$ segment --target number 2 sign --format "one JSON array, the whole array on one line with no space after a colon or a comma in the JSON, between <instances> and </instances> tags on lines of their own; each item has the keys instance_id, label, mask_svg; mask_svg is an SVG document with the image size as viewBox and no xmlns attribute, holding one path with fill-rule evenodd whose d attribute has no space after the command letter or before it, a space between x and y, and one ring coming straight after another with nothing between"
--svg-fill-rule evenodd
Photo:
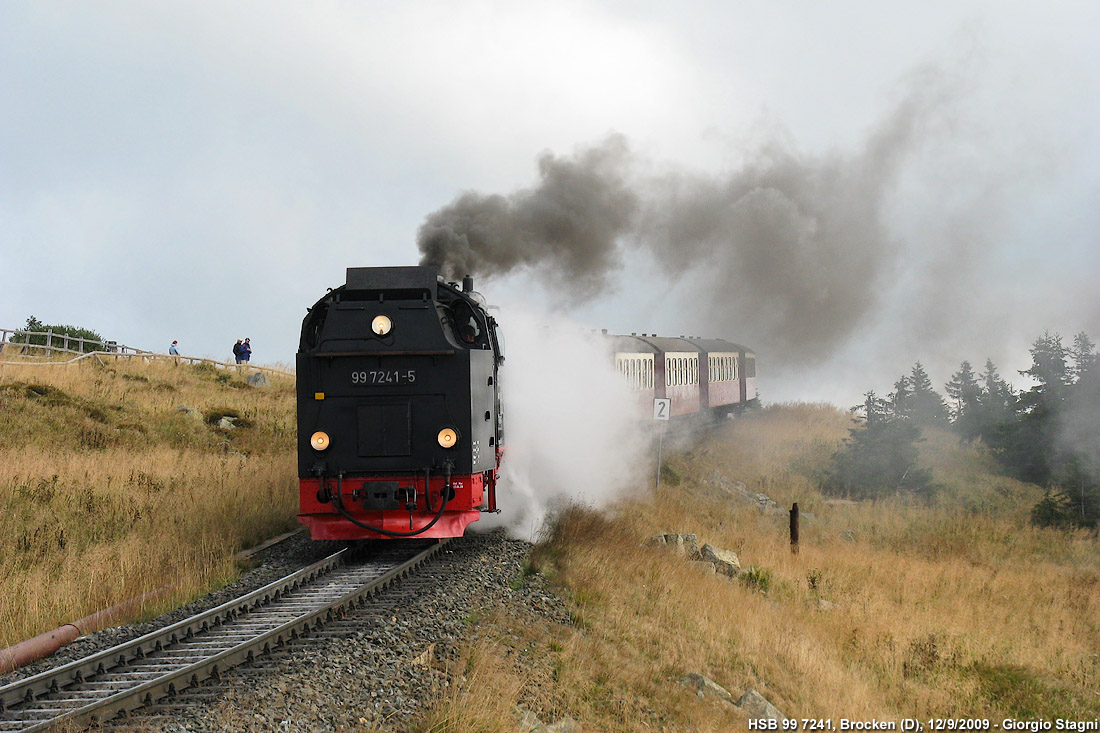
<instances>
[{"instance_id":1,"label":"number 2 sign","mask_svg":"<svg viewBox=\"0 0 1100 733\"><path fill-rule=\"evenodd\" d=\"M667 398L655 398L653 406L653 420L667 421L670 419L671 405L671 399Z\"/></svg>"}]
</instances>

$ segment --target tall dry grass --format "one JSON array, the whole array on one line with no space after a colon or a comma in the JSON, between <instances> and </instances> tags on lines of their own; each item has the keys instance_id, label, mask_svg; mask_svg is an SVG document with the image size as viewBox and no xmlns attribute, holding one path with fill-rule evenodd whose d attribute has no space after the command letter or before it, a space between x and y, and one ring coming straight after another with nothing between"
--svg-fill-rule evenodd
<instances>
[{"instance_id":1,"label":"tall dry grass","mask_svg":"<svg viewBox=\"0 0 1100 733\"><path fill-rule=\"evenodd\" d=\"M293 380L274 378L270 387L252 388L243 375L163 362L106 364L87 362L73 365L0 366L0 540L0 647L10 644L127 599L169 585L170 592L150 602L144 613L154 613L227 581L238 572L232 553L291 525L296 507ZM231 414L239 427L218 428L218 418Z\"/></svg>"},{"instance_id":2,"label":"tall dry grass","mask_svg":"<svg viewBox=\"0 0 1100 733\"><path fill-rule=\"evenodd\" d=\"M1033 528L1025 519L1040 490L995 475L979 446L965 446L947 435L930 435L923 449L942 491L931 504L912 504L900 499L865 504L832 499L818 493L815 481L850 425L847 414L826 406L787 405L728 426L671 461L680 484L625 503L606 515L575 507L561 516L533 559L567 593L576 622L571 629L541 629L542 643L556 670L552 695L518 692L513 703L553 699L556 713L568 712L590 730L744 730L745 722L732 706L698 699L678 680L689 672L703 673L736 694L755 687L790 717L897 719L904 716L1100 718L1100 559L1095 535ZM751 580L728 581L667 548L646 546L645 539L659 532L698 533L700 541L736 551ZM777 500L784 511L766 513L729 493L736 480ZM786 510L794 500L813 517L803 519L799 554L790 552Z\"/></svg>"}]
</instances>

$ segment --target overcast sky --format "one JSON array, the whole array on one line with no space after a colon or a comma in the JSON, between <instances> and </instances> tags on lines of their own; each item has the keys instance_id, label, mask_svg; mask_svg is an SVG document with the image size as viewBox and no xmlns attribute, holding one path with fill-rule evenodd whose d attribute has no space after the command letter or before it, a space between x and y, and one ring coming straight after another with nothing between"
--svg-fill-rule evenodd
<instances>
[{"instance_id":1,"label":"overcast sky","mask_svg":"<svg viewBox=\"0 0 1100 733\"><path fill-rule=\"evenodd\" d=\"M663 180L746 182L764 152L782 148L787 173L831 194L832 181L858 179L834 211L800 216L807 230L780 254L793 262L773 300L732 240L719 252L653 245L650 232L633 229L614 242L617 257L600 290L582 303L536 266L477 285L493 302L537 302L593 328L724 337L759 349L762 393L766 400L814 399L852 405L867 388L885 391L920 358L939 387L964 358L978 366L991 356L1009 378L1028 364L1027 345L1044 331L1100 333L1100 4L1085 2L742 2L407 2L0 2L0 328L21 327L31 313L45 322L81 325L130 346L164 351L177 338L183 353L226 359L235 338L251 337L257 363L292 362L305 309L343 279L346 266L416 265L418 227L464 192L508 195L538 186L540 155L568 160L616 135L630 148L631 165ZM816 309L821 325L787 309L790 288L801 302L840 304L836 311ZM878 144L907 120L906 137L885 160ZM754 295L709 305L699 294L736 289ZM846 250L848 221L867 248ZM829 254L828 262L804 257L799 242ZM874 204L857 216L852 197Z\"/></svg>"}]
</instances>

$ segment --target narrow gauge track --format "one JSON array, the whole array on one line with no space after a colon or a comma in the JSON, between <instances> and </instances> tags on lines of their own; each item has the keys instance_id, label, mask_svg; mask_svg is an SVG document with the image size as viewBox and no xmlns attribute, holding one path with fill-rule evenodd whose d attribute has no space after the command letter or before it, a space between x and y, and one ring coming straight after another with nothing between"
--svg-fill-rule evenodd
<instances>
[{"instance_id":1,"label":"narrow gauge track","mask_svg":"<svg viewBox=\"0 0 1100 733\"><path fill-rule=\"evenodd\" d=\"M395 543L363 562L350 562L347 548L273 583L227 603L131 641L0 688L0 731L40 731L63 722L77 723L108 720L118 714L145 706L213 677L230 668L252 660L322 626L351 607L363 604L372 596L411 572L440 550L446 542Z\"/></svg>"}]
</instances>

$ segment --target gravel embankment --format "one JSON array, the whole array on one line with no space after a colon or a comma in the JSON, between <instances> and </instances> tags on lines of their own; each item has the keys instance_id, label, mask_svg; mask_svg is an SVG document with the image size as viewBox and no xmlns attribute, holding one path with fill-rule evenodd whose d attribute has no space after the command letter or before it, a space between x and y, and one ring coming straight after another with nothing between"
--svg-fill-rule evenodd
<instances>
[{"instance_id":1,"label":"gravel embankment","mask_svg":"<svg viewBox=\"0 0 1100 733\"><path fill-rule=\"evenodd\" d=\"M224 674L222 684L180 696L203 701L200 706L164 707L108 725L113 730L168 731L281 731L402 730L432 703L449 682L450 664L470 632L470 620L502 606L512 618L529 618L540 624L566 624L570 621L563 604L537 575L515 584L531 546L508 538L500 531L454 541L422 570L383 593L372 605L289 647L288 652ZM279 546L239 583L179 612L179 618L282 576L286 556L314 545L301 537ZM123 631L112 641L137 634Z\"/></svg>"}]
</instances>

